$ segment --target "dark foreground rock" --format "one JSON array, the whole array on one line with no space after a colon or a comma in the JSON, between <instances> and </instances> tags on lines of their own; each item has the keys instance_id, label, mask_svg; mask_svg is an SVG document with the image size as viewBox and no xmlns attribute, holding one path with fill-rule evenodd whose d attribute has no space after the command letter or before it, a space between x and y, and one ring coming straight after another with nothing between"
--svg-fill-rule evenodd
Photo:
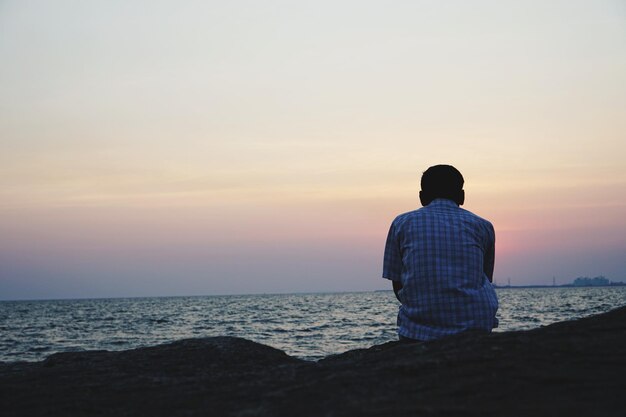
<instances>
[{"instance_id":1,"label":"dark foreground rock","mask_svg":"<svg viewBox=\"0 0 626 417\"><path fill-rule=\"evenodd\" d=\"M0 415L7 416L382 416L626 416L626 311L625 307L604 314L527 331L485 335L467 334L429 343L413 344L389 343L326 358L318 362L307 362L290 357L281 351L243 339L226 337L185 340L165 345L119 352L98 351L56 354L39 363L0 363Z\"/></svg>"}]
</instances>

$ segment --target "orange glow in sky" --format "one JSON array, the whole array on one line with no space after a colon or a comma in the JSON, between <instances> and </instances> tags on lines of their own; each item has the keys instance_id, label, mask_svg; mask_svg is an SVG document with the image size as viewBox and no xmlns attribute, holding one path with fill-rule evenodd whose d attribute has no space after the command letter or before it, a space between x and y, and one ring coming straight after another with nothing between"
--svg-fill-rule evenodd
<instances>
[{"instance_id":1,"label":"orange glow in sky","mask_svg":"<svg viewBox=\"0 0 626 417\"><path fill-rule=\"evenodd\" d=\"M614 281L626 280L626 24L626 9L620 1L436 2L416 1L395 3L344 1L239 3L192 1L179 5L150 2L82 4L62 0L54 3L5 1L0 8L0 205L0 298L30 298L369 290L387 288L388 282L380 279L383 246L388 226L397 214L418 208L419 175L429 166L444 162L458 167L466 178L466 208L492 221L497 233L496 281L532 284L566 283L581 275L603 275Z\"/></svg>"}]
</instances>

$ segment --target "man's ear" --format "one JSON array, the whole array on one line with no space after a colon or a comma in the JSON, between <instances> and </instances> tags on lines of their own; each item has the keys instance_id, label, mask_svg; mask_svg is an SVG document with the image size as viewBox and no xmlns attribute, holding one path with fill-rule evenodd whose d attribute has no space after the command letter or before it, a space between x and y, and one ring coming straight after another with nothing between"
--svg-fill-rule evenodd
<instances>
[{"instance_id":1,"label":"man's ear","mask_svg":"<svg viewBox=\"0 0 626 417\"><path fill-rule=\"evenodd\" d=\"M427 201L427 197L423 191L420 191L419 194L420 204L421 202L422 206L427 206L430 202L431 201Z\"/></svg>"},{"instance_id":2,"label":"man's ear","mask_svg":"<svg viewBox=\"0 0 626 417\"><path fill-rule=\"evenodd\" d=\"M464 190L461 190L459 193L459 198L458 202L459 206L463 205L464 203L465 198L465 194Z\"/></svg>"}]
</instances>

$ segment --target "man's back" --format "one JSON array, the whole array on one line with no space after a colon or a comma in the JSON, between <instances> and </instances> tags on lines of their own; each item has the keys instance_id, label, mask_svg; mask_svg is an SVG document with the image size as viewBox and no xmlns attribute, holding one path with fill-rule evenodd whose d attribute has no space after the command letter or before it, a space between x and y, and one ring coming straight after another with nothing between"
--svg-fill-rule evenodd
<instances>
[{"instance_id":1,"label":"man's back","mask_svg":"<svg viewBox=\"0 0 626 417\"><path fill-rule=\"evenodd\" d=\"M491 223L459 207L457 203L449 199L437 198L421 209L400 215L393 222L388 235L384 258L383 277L399 282L402 289L397 293L402 304L398 315L399 335L410 339L429 340L472 329L488 331L497 326L495 315L498 305L496 294L491 284L494 264L495 236Z\"/></svg>"}]
</instances>

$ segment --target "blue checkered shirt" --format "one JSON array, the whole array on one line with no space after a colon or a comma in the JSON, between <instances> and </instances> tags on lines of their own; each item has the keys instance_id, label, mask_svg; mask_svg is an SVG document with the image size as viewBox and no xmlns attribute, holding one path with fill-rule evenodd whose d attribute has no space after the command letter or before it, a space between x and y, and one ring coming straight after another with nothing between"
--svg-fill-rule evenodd
<instances>
[{"instance_id":1,"label":"blue checkered shirt","mask_svg":"<svg viewBox=\"0 0 626 417\"><path fill-rule=\"evenodd\" d=\"M489 331L497 325L496 313L498 306L497 296L490 281L493 273L495 249L495 233L491 223L468 211L461 208L451 200L437 199L424 207L398 216L391 225L387 239L384 256L383 278L401 282L403 287L399 292L401 304L398 315L398 334L404 337L426 341L473 329Z\"/></svg>"}]
</instances>

